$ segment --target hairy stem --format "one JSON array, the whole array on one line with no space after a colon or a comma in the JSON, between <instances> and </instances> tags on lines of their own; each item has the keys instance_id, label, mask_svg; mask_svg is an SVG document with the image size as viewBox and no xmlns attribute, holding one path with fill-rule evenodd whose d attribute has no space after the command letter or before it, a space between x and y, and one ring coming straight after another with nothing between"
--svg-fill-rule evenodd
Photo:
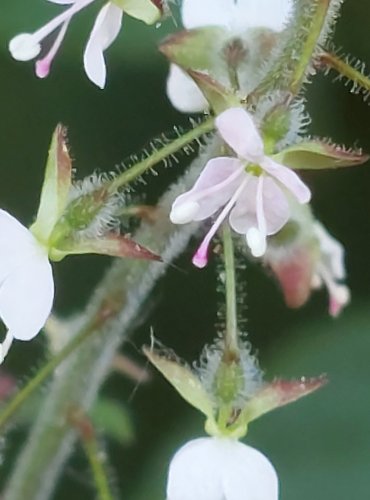
<instances>
[{"instance_id":1,"label":"hairy stem","mask_svg":"<svg viewBox=\"0 0 370 500\"><path fill-rule=\"evenodd\" d=\"M236 287L235 267L234 248L231 230L228 224L224 224L223 229L223 250L224 254L225 276L226 309L226 322L225 345L228 350L232 352L238 352L238 337L237 314Z\"/></svg>"},{"instance_id":2,"label":"hairy stem","mask_svg":"<svg viewBox=\"0 0 370 500\"><path fill-rule=\"evenodd\" d=\"M354 90L355 92L359 86L366 92L370 92L370 79L366 76L359 70L353 67L344 60L337 56L336 54L328 52L323 52L317 58L319 66L321 66L335 70L337 72L346 79L352 81L354 86Z\"/></svg>"},{"instance_id":3,"label":"hairy stem","mask_svg":"<svg viewBox=\"0 0 370 500\"><path fill-rule=\"evenodd\" d=\"M29 437L18 459L7 485L3 500L48 500L62 472L65 463L72 451L76 436L76 431L72 429L67 417L72 407L77 404L87 414L102 384L110 370L113 357L121 344L133 330L139 314L143 315L147 298L158 280L166 272L167 264L146 261L116 260L95 292L85 311L75 323L74 334L76 335L89 325L97 332L91 334L79 348L56 370L54 378L47 391L39 413L31 429ZM164 262L168 263L184 249L197 226L193 224L177 227L170 223L168 215L173 199L191 186L200 170L214 150L210 147L196 160L181 182L167 192L160 202L157 220L151 225L145 224L136 232L135 239L162 255Z\"/></svg>"},{"instance_id":4,"label":"hairy stem","mask_svg":"<svg viewBox=\"0 0 370 500\"><path fill-rule=\"evenodd\" d=\"M201 123L188 132L182 135L170 143L155 151L149 156L140 162L136 164L113 179L108 185L108 190L113 193L142 175L148 170L157 164L169 157L183 148L187 145L193 142L214 129L214 118L211 117Z\"/></svg>"}]
</instances>

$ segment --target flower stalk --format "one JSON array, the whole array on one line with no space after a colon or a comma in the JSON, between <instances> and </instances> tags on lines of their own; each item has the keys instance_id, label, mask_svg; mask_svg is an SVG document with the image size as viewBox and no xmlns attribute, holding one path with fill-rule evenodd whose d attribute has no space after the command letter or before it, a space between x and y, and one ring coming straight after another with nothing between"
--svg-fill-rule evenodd
<instances>
[{"instance_id":1,"label":"flower stalk","mask_svg":"<svg viewBox=\"0 0 370 500\"><path fill-rule=\"evenodd\" d=\"M155 151L149 156L140 162L134 165L129 169L120 174L107 184L107 191L112 194L144 174L154 166L182 149L189 144L197 140L210 132L214 129L214 118L210 117L198 125L188 132L182 135L170 143Z\"/></svg>"},{"instance_id":2,"label":"flower stalk","mask_svg":"<svg viewBox=\"0 0 370 500\"><path fill-rule=\"evenodd\" d=\"M78 403L84 412L88 412L94 402L100 388L111 368L112 362L118 348L131 332L146 299L157 281L165 272L166 264L142 261L117 260L110 269L93 295L89 305L71 330L75 336L88 325L96 331L96 335L91 333L82 346L75 346L74 351L60 368L60 376L56 375L49 387L39 413L30 431L29 437L17 461L4 492L6 500L22 500L26 498L49 499L63 470L64 465L72 452L77 435L68 423L67 416L72 404ZM192 184L204 162L213 152L211 146L196 160L184 178L163 197L159 204L156 222L150 225L144 224L135 236L161 253L165 262L169 262L184 249L197 226L191 225L180 229L169 222L168 213L174 197ZM114 297L121 301L122 307L113 314L105 316L103 307L109 297ZM47 370L48 374L52 371L50 365ZM45 377L45 372L38 377Z\"/></svg>"},{"instance_id":3,"label":"flower stalk","mask_svg":"<svg viewBox=\"0 0 370 500\"><path fill-rule=\"evenodd\" d=\"M237 354L239 349L238 344L238 338L239 336L237 322L237 312L236 289L235 263L234 252L234 246L231 231L229 224L223 224L223 246L224 254L225 276L226 313L225 347L225 352Z\"/></svg>"}]
</instances>

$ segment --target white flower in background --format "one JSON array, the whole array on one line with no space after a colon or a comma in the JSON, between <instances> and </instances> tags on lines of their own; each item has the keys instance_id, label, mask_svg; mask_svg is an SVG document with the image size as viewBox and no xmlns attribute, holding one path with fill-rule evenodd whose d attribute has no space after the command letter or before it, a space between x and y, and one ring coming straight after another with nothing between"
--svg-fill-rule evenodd
<instances>
[{"instance_id":1,"label":"white flower in background","mask_svg":"<svg viewBox=\"0 0 370 500\"><path fill-rule=\"evenodd\" d=\"M279 32L283 30L291 12L293 0L183 0L181 13L183 26L187 29L192 29L210 26L218 26L230 30L230 37L238 36L250 28L266 28ZM202 93L191 78L178 66L171 64L167 84L167 94L174 107L183 112L193 113L207 109L208 104Z\"/></svg>"},{"instance_id":2,"label":"white flower in background","mask_svg":"<svg viewBox=\"0 0 370 500\"><path fill-rule=\"evenodd\" d=\"M266 237L276 233L283 227L290 217L290 210L284 188L291 192L300 203L307 203L310 199L310 192L308 188L292 170L278 163L264 153L264 144L250 114L242 108L231 108L216 117L216 126L222 138L236 153L238 157L220 157L211 159L206 165L192 189L176 198L173 204L170 216L172 222L178 224L204 220L210 217L222 208L222 210L194 256L193 263L200 268L207 264L207 256L209 243L224 220L228 217L233 230L246 236L247 243L255 257L261 257L266 252Z\"/></svg>"},{"instance_id":3,"label":"white flower in background","mask_svg":"<svg viewBox=\"0 0 370 500\"><path fill-rule=\"evenodd\" d=\"M35 337L44 325L51 311L54 294L54 284L51 266L48 259L48 251L28 230L13 217L4 210L0 210L0 317L7 329L6 337L0 347L0 363L3 361L14 339L27 341Z\"/></svg>"},{"instance_id":4,"label":"white flower in background","mask_svg":"<svg viewBox=\"0 0 370 500\"><path fill-rule=\"evenodd\" d=\"M152 24L158 21L167 7L161 0L122 0L118 2L108 1L98 13L84 52L84 67L88 78L100 88L104 88L106 81L106 67L104 57L104 51L114 42L120 31L122 24L123 10L129 15L148 24ZM36 75L41 78L48 76L53 61L63 41L70 22L75 14L96 0L48 0L52 3L70 5L68 8L34 33L20 33L9 42L9 49L14 59L22 61L27 61L38 57L42 49L42 41L52 33L57 32L52 45L46 55L36 61L35 66Z\"/></svg>"},{"instance_id":5,"label":"white flower in background","mask_svg":"<svg viewBox=\"0 0 370 500\"><path fill-rule=\"evenodd\" d=\"M51 47L47 54L42 58L36 61L35 68L37 76L41 78L48 76L51 65L61 45L70 22L74 15L94 1L95 0L48 0L54 3L61 4L71 4L68 8L34 33L23 33L18 35L11 40L9 44L9 49L13 57L18 60L25 61L36 58L41 52L41 42L52 33L59 30ZM89 79L102 89L105 85L106 77L106 70L104 58L104 52L116 38L120 30L122 21L122 9L112 2L108 2L103 6L98 15L86 46L84 54L84 68Z\"/></svg>"},{"instance_id":6,"label":"white flower in background","mask_svg":"<svg viewBox=\"0 0 370 500\"><path fill-rule=\"evenodd\" d=\"M176 453L170 464L167 487L167 500L278 500L278 479L275 469L266 457L258 451L237 441L225 438L201 438L189 442Z\"/></svg>"},{"instance_id":7,"label":"white flower in background","mask_svg":"<svg viewBox=\"0 0 370 500\"><path fill-rule=\"evenodd\" d=\"M319 288L324 284L328 290L329 296L329 314L334 317L338 316L342 310L350 301L350 291L348 287L340 282L346 278L346 272L344 262L344 249L342 245L328 233L322 224L314 222L314 232L319 242L320 252L320 257L315 267L311 285L313 289Z\"/></svg>"}]
</instances>

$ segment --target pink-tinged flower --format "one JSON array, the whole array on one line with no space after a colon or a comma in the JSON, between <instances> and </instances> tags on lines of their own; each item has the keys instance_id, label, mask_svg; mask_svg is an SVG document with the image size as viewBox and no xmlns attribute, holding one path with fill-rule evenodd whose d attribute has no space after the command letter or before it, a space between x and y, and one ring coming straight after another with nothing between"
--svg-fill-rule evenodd
<instances>
[{"instance_id":1,"label":"pink-tinged flower","mask_svg":"<svg viewBox=\"0 0 370 500\"><path fill-rule=\"evenodd\" d=\"M242 108L231 108L216 117L216 126L219 133L228 146L234 150L238 157L218 157L210 160L205 167L191 190L179 196L173 204L170 216L172 222L178 224L204 220L212 216L221 209L222 210L194 256L193 263L198 267L204 267L207 263L208 248L211 240L222 223L227 217L233 230L246 236L247 243L254 257L261 257L266 252L266 236L275 234L283 227L290 217L289 204L284 190L286 189L302 204L310 201L310 192L307 187L292 170L278 163L264 153L264 144L250 114Z\"/></svg>"},{"instance_id":2,"label":"pink-tinged flower","mask_svg":"<svg viewBox=\"0 0 370 500\"><path fill-rule=\"evenodd\" d=\"M266 28L278 32L282 31L291 15L293 0L183 0L181 12L183 26L188 30L212 26L216 26L226 29L228 39L239 36L245 36L246 31L251 28ZM180 68L172 63L167 82L167 93L171 102L179 111L190 113L199 112L207 109L208 104L202 93L191 78Z\"/></svg>"},{"instance_id":3,"label":"pink-tinged flower","mask_svg":"<svg viewBox=\"0 0 370 500\"><path fill-rule=\"evenodd\" d=\"M344 262L344 247L328 233L322 224L316 222L314 225L314 232L319 242L320 256L314 269L314 273L312 278L311 285L313 289L318 288L325 284L329 294L329 314L334 317L337 317L345 306L350 302L350 291L348 287L342 283L346 276L346 272Z\"/></svg>"},{"instance_id":4,"label":"pink-tinged flower","mask_svg":"<svg viewBox=\"0 0 370 500\"><path fill-rule=\"evenodd\" d=\"M84 68L89 79L100 88L104 88L106 81L106 67L104 57L104 51L114 42L120 31L122 23L123 10L127 11L128 14L150 24L159 19L164 8L160 2L152 0L144 0L134 3L128 0L121 0L122 7L115 2L109 1L101 8L96 19L84 52ZM57 4L70 5L68 8L34 33L20 33L9 42L9 49L14 59L22 61L27 61L38 57L42 49L42 41L51 34L57 32L53 43L46 55L36 61L35 66L36 75L41 78L47 77L50 71L51 65L63 41L70 22L74 15L96 0L48 0Z\"/></svg>"},{"instance_id":5,"label":"pink-tinged flower","mask_svg":"<svg viewBox=\"0 0 370 500\"><path fill-rule=\"evenodd\" d=\"M263 454L251 447L234 440L223 438L200 438L189 442L176 453L170 464L167 487L167 500L278 500L278 480L276 472L273 466Z\"/></svg>"},{"instance_id":6,"label":"pink-tinged flower","mask_svg":"<svg viewBox=\"0 0 370 500\"><path fill-rule=\"evenodd\" d=\"M304 228L306 235L304 239L274 246L268 247L264 260L266 264L270 266L279 281L283 291L286 303L289 307L296 308L301 307L309 299L312 290L326 285L329 295L329 314L334 317L338 316L342 310L350 301L350 290L342 281L347 277L344 262L344 247L328 233L322 224L307 220Z\"/></svg>"}]
</instances>

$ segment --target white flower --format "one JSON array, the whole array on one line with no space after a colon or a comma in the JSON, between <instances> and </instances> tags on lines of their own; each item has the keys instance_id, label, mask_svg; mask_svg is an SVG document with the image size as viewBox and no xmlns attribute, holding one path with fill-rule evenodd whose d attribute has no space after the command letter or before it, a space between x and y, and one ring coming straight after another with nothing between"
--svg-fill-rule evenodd
<instances>
[{"instance_id":1,"label":"white flower","mask_svg":"<svg viewBox=\"0 0 370 500\"><path fill-rule=\"evenodd\" d=\"M283 227L290 217L289 205L283 187L290 191L300 203L307 203L310 199L310 191L294 172L265 154L263 141L249 113L242 108L230 108L217 117L216 126L223 140L237 153L238 157L220 157L211 159L206 165L192 189L176 198L170 214L171 222L179 224L204 220L210 217L222 208L221 212L200 246L193 259L193 264L203 268L206 264L209 243L224 220L228 217L230 225L237 233L245 235L247 243L255 257L261 257L266 252L266 237L276 233Z\"/></svg>"},{"instance_id":2,"label":"white flower","mask_svg":"<svg viewBox=\"0 0 370 500\"><path fill-rule=\"evenodd\" d=\"M51 311L54 294L54 284L51 266L48 259L47 248L38 242L31 232L4 210L0 210L0 317L8 330L4 341L0 346L0 362L2 362L10 347L13 339L28 341L36 336L45 323Z\"/></svg>"},{"instance_id":3,"label":"white flower","mask_svg":"<svg viewBox=\"0 0 370 500\"><path fill-rule=\"evenodd\" d=\"M22 33L14 37L9 44L9 49L14 59L25 61L36 58L41 51L41 43L45 38L58 29L58 33L48 53L41 59L37 60L35 65L36 75L41 78L48 76L52 62L61 45L72 17L78 12L93 2L95 0L48 0L54 3L61 4L71 4L68 8L34 33ZM104 58L104 51L111 45L118 35L121 28L123 11L120 7L113 2L107 2L100 11L96 19L84 52L84 66L88 78L100 88L105 87L106 77L106 68Z\"/></svg>"},{"instance_id":4,"label":"white flower","mask_svg":"<svg viewBox=\"0 0 370 500\"><path fill-rule=\"evenodd\" d=\"M237 441L224 438L201 438L189 442L176 453L170 464L167 487L167 500L278 500L278 479L275 469L266 457L258 451Z\"/></svg>"},{"instance_id":5,"label":"white flower","mask_svg":"<svg viewBox=\"0 0 370 500\"><path fill-rule=\"evenodd\" d=\"M209 26L217 26L227 29L230 33L230 38L244 33L247 29L263 27L278 32L282 31L291 13L293 0L182 0L182 23L187 30ZM194 113L207 109L208 104L202 93L191 78L181 69L172 63L167 82L167 94L174 107L183 112Z\"/></svg>"}]
</instances>

